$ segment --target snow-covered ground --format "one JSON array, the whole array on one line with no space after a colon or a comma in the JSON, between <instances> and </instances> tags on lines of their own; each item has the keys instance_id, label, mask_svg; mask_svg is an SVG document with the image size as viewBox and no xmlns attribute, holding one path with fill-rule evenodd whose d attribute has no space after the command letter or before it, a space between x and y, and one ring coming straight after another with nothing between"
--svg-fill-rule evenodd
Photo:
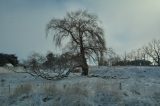
<instances>
[{"instance_id":1,"label":"snow-covered ground","mask_svg":"<svg viewBox=\"0 0 160 106\"><path fill-rule=\"evenodd\" d=\"M160 106L160 67L137 67L129 66L127 67L90 67L89 76L85 77L80 76L76 74L72 74L68 78L64 78L63 80L52 81L46 80L39 78L35 78L28 74L22 73L15 73L6 68L0 67L0 106ZM24 69L21 68L14 69L19 71Z\"/></svg>"}]
</instances>

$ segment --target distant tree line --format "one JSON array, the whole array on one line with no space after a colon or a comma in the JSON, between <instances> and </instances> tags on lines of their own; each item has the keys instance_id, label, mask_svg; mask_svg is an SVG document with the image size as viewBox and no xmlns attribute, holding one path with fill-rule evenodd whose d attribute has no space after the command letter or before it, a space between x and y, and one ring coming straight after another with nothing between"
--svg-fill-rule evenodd
<instances>
[{"instance_id":1,"label":"distant tree line","mask_svg":"<svg viewBox=\"0 0 160 106\"><path fill-rule=\"evenodd\" d=\"M131 61L119 61L113 64L113 66L127 66L125 65L132 66L150 66L152 63L150 61L146 60L133 60Z\"/></svg>"},{"instance_id":2,"label":"distant tree line","mask_svg":"<svg viewBox=\"0 0 160 106\"><path fill-rule=\"evenodd\" d=\"M19 62L17 56L13 54L8 54L0 53L0 66L3 66L10 63L11 64L14 66L17 66Z\"/></svg>"},{"instance_id":3,"label":"distant tree line","mask_svg":"<svg viewBox=\"0 0 160 106\"><path fill-rule=\"evenodd\" d=\"M146 45L136 50L132 50L132 51L128 53L123 53L125 54L121 55L116 54L112 48L108 48L107 51L106 61L104 65L122 66L130 65L137 66L146 66L155 65L160 66L160 40L155 39L153 40Z\"/></svg>"}]
</instances>

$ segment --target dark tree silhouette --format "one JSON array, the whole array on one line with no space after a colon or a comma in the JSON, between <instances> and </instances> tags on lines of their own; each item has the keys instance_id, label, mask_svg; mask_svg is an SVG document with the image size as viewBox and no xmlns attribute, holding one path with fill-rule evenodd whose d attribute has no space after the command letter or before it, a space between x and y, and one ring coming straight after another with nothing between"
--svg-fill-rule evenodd
<instances>
[{"instance_id":1,"label":"dark tree silhouette","mask_svg":"<svg viewBox=\"0 0 160 106\"><path fill-rule=\"evenodd\" d=\"M14 54L6 54L0 53L0 66L4 66L5 64L10 63L14 66L17 66L19 63L17 56Z\"/></svg>"},{"instance_id":2,"label":"dark tree silhouette","mask_svg":"<svg viewBox=\"0 0 160 106\"><path fill-rule=\"evenodd\" d=\"M159 67L160 65L160 40L159 40L153 39L155 40L151 40L153 41L151 42L146 46L143 48L145 50L146 54L150 56L157 64Z\"/></svg>"},{"instance_id":3,"label":"dark tree silhouette","mask_svg":"<svg viewBox=\"0 0 160 106\"><path fill-rule=\"evenodd\" d=\"M69 48L73 51L74 51L81 55L80 56L82 61L81 63L82 71L82 75L88 75L88 68L87 59L93 56L93 54L96 54L96 56L99 54L104 54L102 53L106 50L104 36L104 32L102 28L101 28L96 15L91 14L86 11L79 10L79 11L67 13L67 14L64 18L60 19L52 19L47 25L46 31L48 37L48 32L51 30L53 30L54 34L53 35L53 41L55 41L55 45L59 47L61 47L62 44L65 39L65 38L69 38L68 44L68 48Z\"/></svg>"},{"instance_id":4,"label":"dark tree silhouette","mask_svg":"<svg viewBox=\"0 0 160 106\"><path fill-rule=\"evenodd\" d=\"M47 54L46 57L47 60L43 63L43 66L46 68L52 69L55 63L54 63L56 60L56 56L52 53L51 52Z\"/></svg>"}]
</instances>

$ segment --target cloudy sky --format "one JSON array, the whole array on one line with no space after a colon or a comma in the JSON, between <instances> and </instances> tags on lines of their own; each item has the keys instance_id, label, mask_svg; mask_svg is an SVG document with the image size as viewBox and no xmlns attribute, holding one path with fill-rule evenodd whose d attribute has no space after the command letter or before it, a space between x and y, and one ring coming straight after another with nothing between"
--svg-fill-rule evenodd
<instances>
[{"instance_id":1,"label":"cloudy sky","mask_svg":"<svg viewBox=\"0 0 160 106\"><path fill-rule=\"evenodd\" d=\"M97 14L101 22L105 32L105 37L108 47L113 47L116 52L120 54L140 47L152 40L153 38L160 39L160 0L0 0L0 53L13 53L17 55L21 59L26 58L29 54L33 52L33 51L45 54L49 51L57 52L58 50L54 47L52 42L51 37L45 38L45 28L47 23L54 17L59 18L65 16L66 11L73 11L81 9L85 9L92 13Z\"/></svg>"}]
</instances>

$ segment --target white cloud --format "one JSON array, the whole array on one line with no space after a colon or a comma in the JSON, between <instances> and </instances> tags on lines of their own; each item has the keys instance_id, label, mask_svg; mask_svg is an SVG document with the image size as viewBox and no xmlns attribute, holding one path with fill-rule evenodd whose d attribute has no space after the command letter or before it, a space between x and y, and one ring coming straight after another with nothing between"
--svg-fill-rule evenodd
<instances>
[{"instance_id":1,"label":"white cloud","mask_svg":"<svg viewBox=\"0 0 160 106\"><path fill-rule=\"evenodd\" d=\"M108 45L113 47L117 50L115 51L122 53L126 50L126 51L143 46L145 44L154 38L160 38L160 1L158 0L110 0L103 0L95 2L91 2L91 0L90 1L90 3L97 8L93 8L98 14L102 20L105 27L107 37L106 38L108 42Z\"/></svg>"}]
</instances>

